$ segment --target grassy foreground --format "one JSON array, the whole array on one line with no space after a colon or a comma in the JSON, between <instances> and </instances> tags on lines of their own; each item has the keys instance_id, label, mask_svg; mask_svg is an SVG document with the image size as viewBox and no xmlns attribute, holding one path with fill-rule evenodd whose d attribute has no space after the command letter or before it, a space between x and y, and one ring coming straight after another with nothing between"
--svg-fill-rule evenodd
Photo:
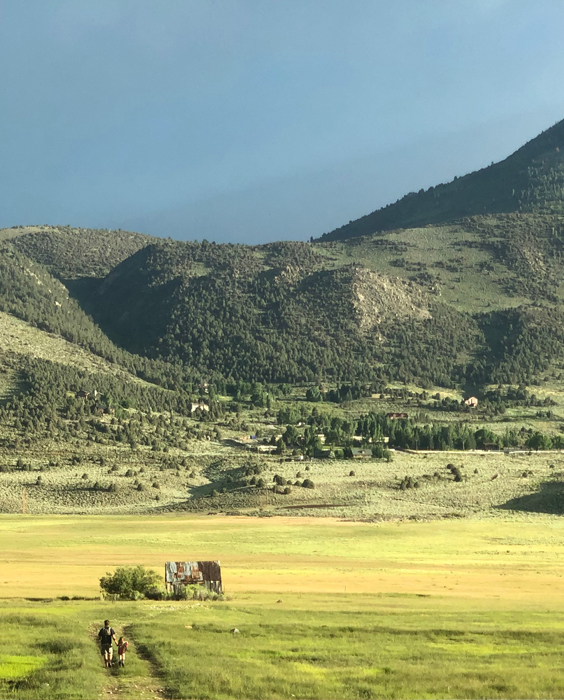
<instances>
[{"instance_id":1,"label":"grassy foreground","mask_svg":"<svg viewBox=\"0 0 564 700\"><path fill-rule=\"evenodd\" d=\"M560 650L564 640L562 574L564 530L558 518L543 515L512 521L360 524L334 521L184 517L152 518L4 517L0 521L3 651L0 660L0 698L81 698L118 697L223 698L260 698L564 697L564 677ZM143 563L160 569L165 559L213 557L221 558L229 600L217 603L139 601L135 603L47 599L31 601L20 597L96 595L98 575L122 563ZM132 641L127 668L109 674L102 667L93 637L105 616Z\"/></svg>"}]
</instances>

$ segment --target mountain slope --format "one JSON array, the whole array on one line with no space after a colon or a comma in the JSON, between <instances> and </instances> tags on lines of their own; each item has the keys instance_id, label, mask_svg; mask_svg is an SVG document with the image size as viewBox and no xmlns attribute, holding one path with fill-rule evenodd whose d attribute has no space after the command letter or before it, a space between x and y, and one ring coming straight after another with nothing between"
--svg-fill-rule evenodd
<instances>
[{"instance_id":1,"label":"mountain slope","mask_svg":"<svg viewBox=\"0 0 564 700\"><path fill-rule=\"evenodd\" d=\"M439 224L477 215L522 212L564 213L564 121L561 121L523 146L505 160L445 184L441 184L423 191L409 193L400 200L322 236L323 241L341 240L385 230L420 227L430 224Z\"/></svg>"},{"instance_id":2,"label":"mountain slope","mask_svg":"<svg viewBox=\"0 0 564 700\"><path fill-rule=\"evenodd\" d=\"M104 277L118 264L154 239L147 235L119 230L73 228L66 226L29 226L0 230L0 240L9 241L12 246L32 260L43 265L56 277L68 280L84 277Z\"/></svg>"},{"instance_id":3,"label":"mountain slope","mask_svg":"<svg viewBox=\"0 0 564 700\"><path fill-rule=\"evenodd\" d=\"M164 363L131 354L111 341L108 337L70 294L66 286L54 277L41 265L34 262L11 247L7 241L0 245L0 311L20 319L41 330L58 336L71 343L152 383L171 388L197 380L189 367ZM0 340L0 349L6 344ZM52 359L57 361L58 357L54 355Z\"/></svg>"},{"instance_id":4,"label":"mountain slope","mask_svg":"<svg viewBox=\"0 0 564 700\"><path fill-rule=\"evenodd\" d=\"M427 339L419 348L426 363L425 378L448 382L461 353L472 352L478 331L472 318L447 307L415 283L374 272L357 263L330 268L310 244L277 244L253 248L242 246L218 246L206 243L164 242L147 247L119 265L106 279L91 300L91 313L114 340L131 350L167 360L180 359L203 373L215 370L238 379L269 381L370 380L376 376L405 376L405 328L409 326L413 338Z\"/></svg>"}]
</instances>

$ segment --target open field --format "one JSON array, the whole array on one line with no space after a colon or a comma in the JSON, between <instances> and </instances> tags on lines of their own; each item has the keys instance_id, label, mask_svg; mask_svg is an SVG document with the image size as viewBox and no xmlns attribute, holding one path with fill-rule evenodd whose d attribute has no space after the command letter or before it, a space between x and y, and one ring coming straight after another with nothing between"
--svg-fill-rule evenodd
<instances>
[{"instance_id":1,"label":"open field","mask_svg":"<svg viewBox=\"0 0 564 700\"><path fill-rule=\"evenodd\" d=\"M99 577L115 565L143 564L162 571L165 560L220 559L224 568L224 583L228 594L240 595L249 591L308 593L403 593L506 600L528 605L550 600L564 604L562 556L564 552L564 524L558 517L525 514L514 520L358 523L312 518L255 518L188 516L149 516L59 517L1 516L0 548L1 554L0 597L97 596Z\"/></svg>"},{"instance_id":2,"label":"open field","mask_svg":"<svg viewBox=\"0 0 564 700\"><path fill-rule=\"evenodd\" d=\"M32 517L4 515L0 520L0 593L6 654L0 660L0 696L22 698L96 698L114 695L124 698L263 698L563 697L564 687L560 650L564 636L564 597L563 576L564 524L555 516L531 515L510 521L447 521L366 524L323 519L267 519L211 517ZM228 597L225 602L104 602L97 600L99 576L118 565L143 563L162 572L164 560L182 558L220 558ZM103 671L93 637L105 617L132 642L126 670ZM86 596L95 600L59 600L60 596Z\"/></svg>"},{"instance_id":3,"label":"open field","mask_svg":"<svg viewBox=\"0 0 564 700\"><path fill-rule=\"evenodd\" d=\"M348 460L315 459L299 462L251 453L228 447L225 442L193 440L182 450L175 450L163 455L139 448L134 450L122 445L99 445L89 442L78 456L64 445L38 446L24 450L26 469L17 469L18 454L13 450L0 455L0 512L21 513L23 491L29 514L77 514L160 513L165 511L292 516L332 516L358 520L425 519L469 517L501 518L512 512L541 512L558 514L564 511L563 487L564 455L561 451L523 452L506 455L502 452L393 452L393 461L371 458ZM306 477L314 481L315 489L294 487L288 495L271 492L275 475L280 475L291 484ZM259 465L264 487L249 488L245 474L254 465ZM463 481L456 482L446 465L454 465L462 471ZM400 484L407 475L418 487L401 490Z\"/></svg>"}]
</instances>

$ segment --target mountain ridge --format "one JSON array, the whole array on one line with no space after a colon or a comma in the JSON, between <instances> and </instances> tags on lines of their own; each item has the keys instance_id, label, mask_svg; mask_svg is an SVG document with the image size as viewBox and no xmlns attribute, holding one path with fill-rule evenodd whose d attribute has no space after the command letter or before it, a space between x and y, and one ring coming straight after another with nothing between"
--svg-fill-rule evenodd
<instances>
[{"instance_id":1,"label":"mountain ridge","mask_svg":"<svg viewBox=\"0 0 564 700\"><path fill-rule=\"evenodd\" d=\"M407 194L399 200L321 236L317 241L335 241L395 229L441 224L476 215L521 212L545 212L562 213L564 192L564 119L529 141L504 160L460 177L456 177L450 182Z\"/></svg>"}]
</instances>

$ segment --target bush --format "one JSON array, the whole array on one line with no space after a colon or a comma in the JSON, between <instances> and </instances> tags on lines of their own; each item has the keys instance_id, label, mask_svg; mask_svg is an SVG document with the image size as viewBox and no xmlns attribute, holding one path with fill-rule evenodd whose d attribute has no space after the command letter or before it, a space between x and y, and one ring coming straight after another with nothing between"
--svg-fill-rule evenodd
<instances>
[{"instance_id":1,"label":"bush","mask_svg":"<svg viewBox=\"0 0 564 700\"><path fill-rule=\"evenodd\" d=\"M406 475L400 483L399 487L402 491L407 489L416 488L421 487L418 481L412 477Z\"/></svg>"},{"instance_id":2,"label":"bush","mask_svg":"<svg viewBox=\"0 0 564 700\"><path fill-rule=\"evenodd\" d=\"M459 467L456 466L452 464L448 464L446 468L452 473L455 482L462 482L463 480L463 475Z\"/></svg>"},{"instance_id":3,"label":"bush","mask_svg":"<svg viewBox=\"0 0 564 700\"><path fill-rule=\"evenodd\" d=\"M154 600L163 600L167 598L167 594L166 590L162 587L158 586L148 587L144 594L147 599Z\"/></svg>"},{"instance_id":4,"label":"bush","mask_svg":"<svg viewBox=\"0 0 564 700\"><path fill-rule=\"evenodd\" d=\"M302 487L312 489L316 488L313 481L309 479L305 479L302 484Z\"/></svg>"},{"instance_id":5,"label":"bush","mask_svg":"<svg viewBox=\"0 0 564 700\"><path fill-rule=\"evenodd\" d=\"M128 600L134 600L146 596L147 592L159 587L162 582L162 577L153 570L140 566L134 567L118 567L113 574L108 573L100 579L100 587L105 594Z\"/></svg>"}]
</instances>

